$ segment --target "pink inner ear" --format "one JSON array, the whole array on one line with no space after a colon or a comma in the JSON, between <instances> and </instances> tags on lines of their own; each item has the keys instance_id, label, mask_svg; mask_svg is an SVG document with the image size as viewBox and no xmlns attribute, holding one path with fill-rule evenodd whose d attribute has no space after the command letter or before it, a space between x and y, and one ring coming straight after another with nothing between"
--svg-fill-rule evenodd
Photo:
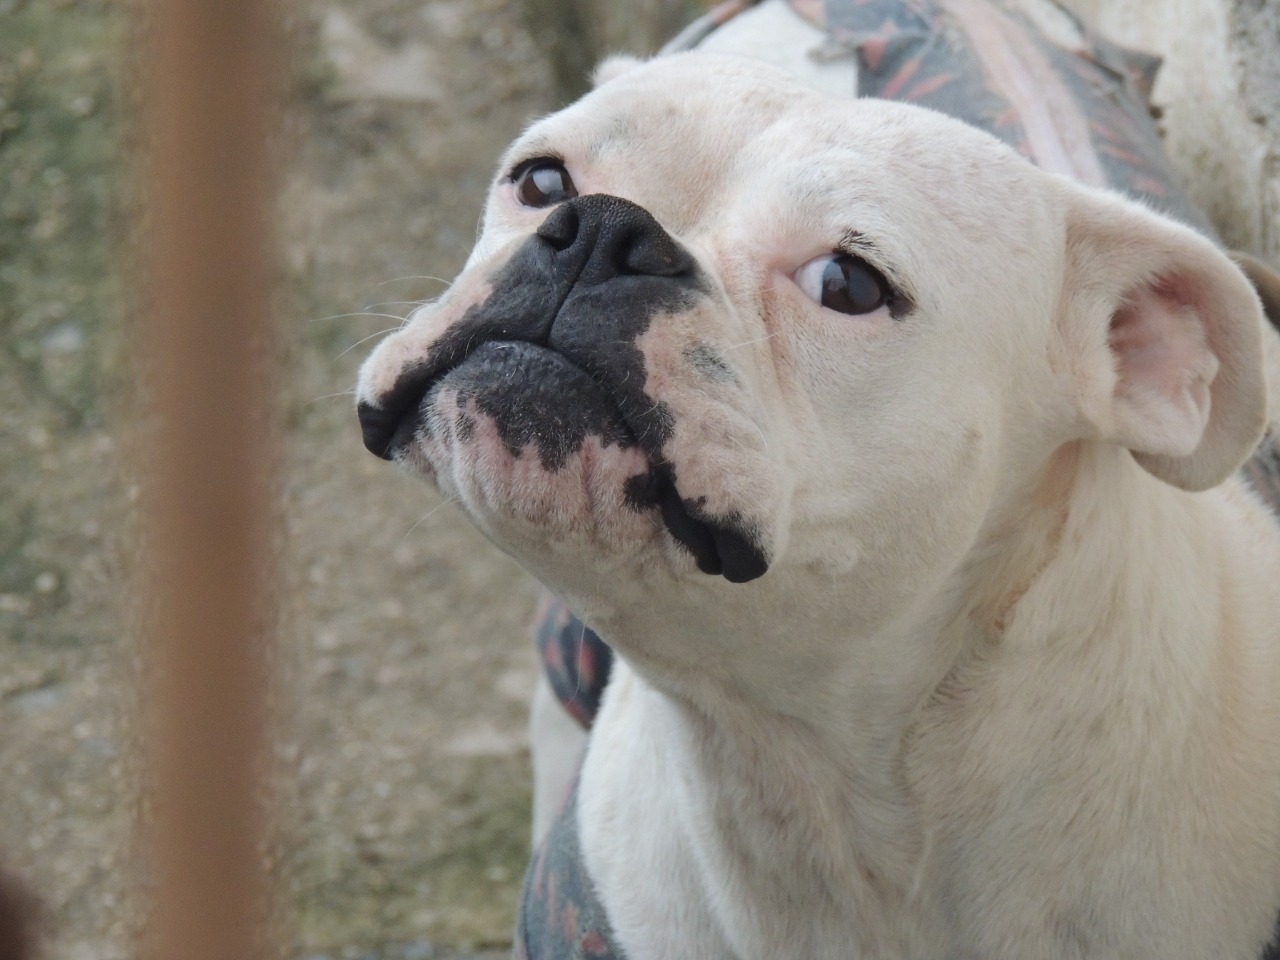
<instances>
[{"instance_id":1,"label":"pink inner ear","mask_svg":"<svg viewBox=\"0 0 1280 960\"><path fill-rule=\"evenodd\" d=\"M1171 397L1190 386L1208 390L1208 382L1216 371L1217 362L1208 348L1200 319L1192 308L1161 288L1151 287L1142 289L1126 301L1112 318L1109 335L1109 344L1118 364L1118 371L1122 380L1145 385Z\"/></svg>"},{"instance_id":2,"label":"pink inner ear","mask_svg":"<svg viewBox=\"0 0 1280 960\"><path fill-rule=\"evenodd\" d=\"M1135 451L1176 456L1188 456L1198 445L1209 418L1211 384L1219 365L1207 342L1203 323L1198 311L1173 284L1160 283L1135 289L1112 317L1108 342L1116 363L1117 381L1115 392L1118 439Z\"/></svg>"}]
</instances>

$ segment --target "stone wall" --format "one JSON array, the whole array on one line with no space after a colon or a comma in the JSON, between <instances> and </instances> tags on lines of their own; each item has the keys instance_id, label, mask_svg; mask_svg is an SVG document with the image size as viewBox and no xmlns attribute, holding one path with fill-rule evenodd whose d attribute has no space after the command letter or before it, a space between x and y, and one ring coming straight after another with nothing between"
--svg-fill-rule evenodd
<instances>
[{"instance_id":1,"label":"stone wall","mask_svg":"<svg viewBox=\"0 0 1280 960\"><path fill-rule=\"evenodd\" d=\"M645 56L655 53L661 45L706 8L705 0L523 0L528 28L538 45L547 53L554 73L555 95L560 104L571 102L587 89L590 74L596 64L609 53L622 52Z\"/></svg>"}]
</instances>

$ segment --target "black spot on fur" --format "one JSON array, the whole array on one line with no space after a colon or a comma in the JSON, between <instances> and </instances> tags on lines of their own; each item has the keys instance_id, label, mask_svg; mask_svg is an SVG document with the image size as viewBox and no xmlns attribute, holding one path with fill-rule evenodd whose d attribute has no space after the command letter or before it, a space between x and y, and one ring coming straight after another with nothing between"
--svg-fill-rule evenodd
<instances>
[{"instance_id":1,"label":"black spot on fur","mask_svg":"<svg viewBox=\"0 0 1280 960\"><path fill-rule=\"evenodd\" d=\"M456 418L454 426L456 436L459 441L466 442L473 436L476 426L475 420L465 412L459 412Z\"/></svg>"},{"instance_id":2,"label":"black spot on fur","mask_svg":"<svg viewBox=\"0 0 1280 960\"><path fill-rule=\"evenodd\" d=\"M723 383L736 383L737 378L732 368L719 353L707 344L699 344L685 351L684 357L693 368L713 381Z\"/></svg>"},{"instance_id":3,"label":"black spot on fur","mask_svg":"<svg viewBox=\"0 0 1280 960\"><path fill-rule=\"evenodd\" d=\"M645 474L628 477L624 490L624 498L628 506L637 511L642 511L657 507L661 500L665 484L669 483L667 476L654 468Z\"/></svg>"}]
</instances>

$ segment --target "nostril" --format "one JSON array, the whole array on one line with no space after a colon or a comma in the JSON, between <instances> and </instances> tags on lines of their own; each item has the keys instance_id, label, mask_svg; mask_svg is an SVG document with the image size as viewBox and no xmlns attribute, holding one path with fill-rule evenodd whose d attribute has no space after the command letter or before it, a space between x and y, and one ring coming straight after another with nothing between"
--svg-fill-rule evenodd
<instances>
[{"instance_id":1,"label":"nostril","mask_svg":"<svg viewBox=\"0 0 1280 960\"><path fill-rule=\"evenodd\" d=\"M647 231L638 233L623 249L618 268L620 273L635 275L663 277L677 277L691 273L693 269L692 258L665 234L658 235Z\"/></svg>"},{"instance_id":2,"label":"nostril","mask_svg":"<svg viewBox=\"0 0 1280 960\"><path fill-rule=\"evenodd\" d=\"M647 210L628 200L604 194L585 194L566 201L553 210L536 230L536 237L553 252L554 271L571 284L597 285L619 277L647 277L681 280L692 278L698 273L697 262L662 226Z\"/></svg>"},{"instance_id":3,"label":"nostril","mask_svg":"<svg viewBox=\"0 0 1280 960\"><path fill-rule=\"evenodd\" d=\"M545 219L536 232L537 236L544 240L556 251L562 251L571 246L578 236L580 223L576 207L570 202L561 205Z\"/></svg>"},{"instance_id":4,"label":"nostril","mask_svg":"<svg viewBox=\"0 0 1280 960\"><path fill-rule=\"evenodd\" d=\"M391 410L385 410L363 401L357 405L357 415L360 423L364 445L370 452L383 459L391 460L394 446L393 441L402 418L401 414Z\"/></svg>"}]
</instances>

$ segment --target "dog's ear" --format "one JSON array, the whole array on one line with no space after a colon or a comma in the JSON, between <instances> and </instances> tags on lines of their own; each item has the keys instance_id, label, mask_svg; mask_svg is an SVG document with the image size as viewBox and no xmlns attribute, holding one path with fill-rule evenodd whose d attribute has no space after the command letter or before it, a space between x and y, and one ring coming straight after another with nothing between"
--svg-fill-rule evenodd
<instances>
[{"instance_id":1,"label":"dog's ear","mask_svg":"<svg viewBox=\"0 0 1280 960\"><path fill-rule=\"evenodd\" d=\"M614 54L602 61L594 70L592 76L592 87L599 87L613 79L643 64L644 61L633 56L621 54Z\"/></svg>"},{"instance_id":2,"label":"dog's ear","mask_svg":"<svg viewBox=\"0 0 1280 960\"><path fill-rule=\"evenodd\" d=\"M1100 437L1126 446L1143 467L1158 478L1187 490L1203 490L1222 482L1244 462L1259 441L1267 421L1267 402L1262 353L1263 314L1253 288L1229 258L1200 234L1113 195L1073 187L1069 191L1064 284L1059 329L1073 388L1084 416Z\"/></svg>"}]
</instances>

